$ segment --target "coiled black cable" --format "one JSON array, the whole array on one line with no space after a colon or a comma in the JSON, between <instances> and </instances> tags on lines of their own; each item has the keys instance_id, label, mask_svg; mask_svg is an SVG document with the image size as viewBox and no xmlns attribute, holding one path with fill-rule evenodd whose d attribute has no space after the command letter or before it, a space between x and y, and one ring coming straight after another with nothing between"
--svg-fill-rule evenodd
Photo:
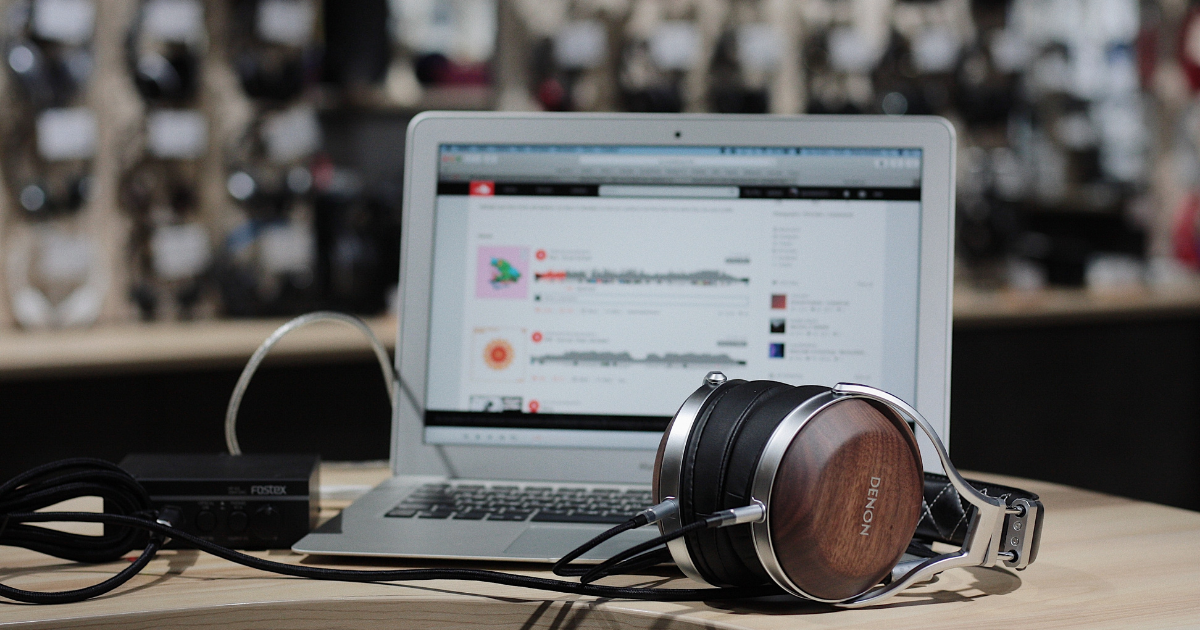
<instances>
[{"instance_id":1,"label":"coiled black cable","mask_svg":"<svg viewBox=\"0 0 1200 630\"><path fill-rule=\"evenodd\" d=\"M116 560L132 548L144 544L147 535L141 530L125 528L106 528L102 536L81 535L25 525L8 517L11 513L32 512L75 497L92 496L104 499L105 510L120 514L151 516L151 504L148 494L134 478L117 466L103 460L88 458L74 458L41 465L17 476L0 486L0 519L0 544L22 547L68 560L94 563Z\"/></svg>"},{"instance_id":2,"label":"coiled black cable","mask_svg":"<svg viewBox=\"0 0 1200 630\"><path fill-rule=\"evenodd\" d=\"M54 593L42 593L18 589L0 583L0 595L20 602L46 604L88 599L108 592L129 580L147 565L164 543L160 535L148 536L144 530L125 527L106 527L100 536L74 534L24 524L31 521L19 517L24 513L29 513L69 499L84 496L96 496L104 500L106 510L148 519L153 516L149 496L138 482L122 469L106 461L88 458L77 458L55 462L34 468L0 485L0 545L21 547L68 560L92 563L114 561L130 550L144 545L145 549L139 558L109 579L86 588Z\"/></svg>"},{"instance_id":3,"label":"coiled black cable","mask_svg":"<svg viewBox=\"0 0 1200 630\"><path fill-rule=\"evenodd\" d=\"M115 561L129 551L145 545L137 560L107 581L82 589L54 592L33 592L0 584L0 595L16 601L43 604L83 601L113 590L141 571L158 552L165 537L177 538L196 548L222 558L252 568L294 577L351 582L376 582L442 580L478 581L595 597L673 601L687 601L748 598L780 594L776 586L725 588L671 589L608 586L474 569L347 570L294 565L266 560L217 545L171 526L178 514L151 511L148 496L135 479L120 468L101 460L77 459L58 462L33 469L0 486L0 545L23 547L58 557L86 562ZM83 496L99 496L105 499L105 513L75 512L35 512L60 501ZM71 534L28 525L47 522L89 522L107 525L102 537Z\"/></svg>"}]
</instances>

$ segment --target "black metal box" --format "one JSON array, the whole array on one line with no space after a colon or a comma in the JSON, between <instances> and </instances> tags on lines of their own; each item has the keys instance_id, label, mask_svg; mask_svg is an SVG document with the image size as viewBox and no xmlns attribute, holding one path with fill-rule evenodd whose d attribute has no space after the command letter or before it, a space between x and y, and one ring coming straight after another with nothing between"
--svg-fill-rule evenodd
<instances>
[{"instance_id":1,"label":"black metal box","mask_svg":"<svg viewBox=\"0 0 1200 630\"><path fill-rule=\"evenodd\" d=\"M226 547L245 549L287 549L316 525L319 511L318 501L320 457L316 455L262 454L234 456L222 454L130 454L119 464L145 487L155 508L174 506L182 511L182 520L179 529ZM179 541L172 541L167 547L184 547Z\"/></svg>"}]
</instances>

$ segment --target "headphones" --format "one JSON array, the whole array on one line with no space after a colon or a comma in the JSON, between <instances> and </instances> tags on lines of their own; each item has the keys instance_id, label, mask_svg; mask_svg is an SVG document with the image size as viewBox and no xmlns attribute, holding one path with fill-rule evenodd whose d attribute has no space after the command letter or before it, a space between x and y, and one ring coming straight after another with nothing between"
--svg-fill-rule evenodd
<instances>
[{"instance_id":1,"label":"headphones","mask_svg":"<svg viewBox=\"0 0 1200 630\"><path fill-rule=\"evenodd\" d=\"M4 244L8 247L6 274L8 292L14 317L22 327L30 329L49 327L83 326L91 324L99 318L105 297L109 290L110 279L106 268L98 259L96 241L86 236L80 242L69 232L63 233L53 225L19 226ZM78 286L56 301L33 281L34 270L38 267L39 250L51 239L62 239L82 249L87 259L87 273Z\"/></svg>"},{"instance_id":2,"label":"headphones","mask_svg":"<svg viewBox=\"0 0 1200 630\"><path fill-rule=\"evenodd\" d=\"M794 596L847 607L874 605L948 568L1003 565L1020 571L1036 559L1044 510L1036 495L1013 488L967 482L950 462L946 449L927 420L901 399L873 387L843 383L833 387L793 386L771 381L728 380L721 372L711 372L675 414L660 443L654 467L653 495L662 516L657 522L673 561L691 578L716 587L743 587L773 584ZM911 422L931 439L946 476L925 473ZM959 546L958 551L937 555L927 546L936 541ZM902 562L905 552L924 557Z\"/></svg>"}]
</instances>

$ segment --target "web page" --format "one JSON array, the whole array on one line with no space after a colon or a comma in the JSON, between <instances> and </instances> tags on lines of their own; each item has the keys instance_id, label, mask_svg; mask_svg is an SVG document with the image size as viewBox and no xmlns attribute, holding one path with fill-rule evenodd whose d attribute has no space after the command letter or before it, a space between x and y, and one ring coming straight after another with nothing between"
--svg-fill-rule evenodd
<instances>
[{"instance_id":1,"label":"web page","mask_svg":"<svg viewBox=\"0 0 1200 630\"><path fill-rule=\"evenodd\" d=\"M477 154L484 170L438 183L426 437L427 442L654 448L668 420L708 371L719 370L730 378L769 379L795 384L866 383L909 394L915 361L917 250L920 186L874 186L862 177L799 185L772 164L722 160L719 153L698 167L693 156L673 173L645 173L656 165L643 162L637 175L610 172L630 167L627 154L580 154L579 169L607 168L608 173L547 172L504 173L497 159L487 171L487 151ZM764 167L775 177L754 177Z\"/></svg>"}]
</instances>

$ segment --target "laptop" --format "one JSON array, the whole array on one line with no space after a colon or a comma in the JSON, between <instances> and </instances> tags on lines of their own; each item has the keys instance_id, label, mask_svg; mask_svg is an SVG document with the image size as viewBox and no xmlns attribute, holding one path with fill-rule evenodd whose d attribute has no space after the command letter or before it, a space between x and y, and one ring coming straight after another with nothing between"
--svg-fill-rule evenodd
<instances>
[{"instance_id":1,"label":"laptop","mask_svg":"<svg viewBox=\"0 0 1200 630\"><path fill-rule=\"evenodd\" d=\"M671 416L710 370L738 378L830 385L846 380L881 387L914 404L948 440L955 134L947 120L930 117L757 116L431 112L414 117L407 134L396 366L400 379L391 437L391 477L292 547L307 554L549 562L650 503L649 482L657 445ZM622 534L582 558L596 560L656 535L651 527ZM929 444L921 443L927 467L936 461Z\"/></svg>"}]
</instances>

